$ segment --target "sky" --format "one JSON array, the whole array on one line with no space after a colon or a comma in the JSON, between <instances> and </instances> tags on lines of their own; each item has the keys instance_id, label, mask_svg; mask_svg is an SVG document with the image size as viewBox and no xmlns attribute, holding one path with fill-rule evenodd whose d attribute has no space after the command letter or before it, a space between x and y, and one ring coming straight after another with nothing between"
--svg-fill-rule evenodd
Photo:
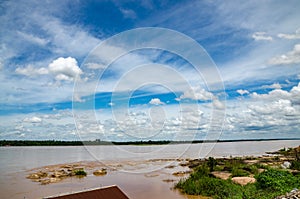
<instances>
[{"instance_id":1,"label":"sky","mask_svg":"<svg viewBox=\"0 0 300 199\"><path fill-rule=\"evenodd\" d=\"M279 1L275 0L231 1L212 0L190 1L144 0L140 1L122 0L70 0L58 1L16 0L10 1L2 0L0 6L0 139L17 140L93 140L97 139L113 141L152 140L236 139L283 138L300 138L300 2L296 0Z\"/></svg>"}]
</instances>

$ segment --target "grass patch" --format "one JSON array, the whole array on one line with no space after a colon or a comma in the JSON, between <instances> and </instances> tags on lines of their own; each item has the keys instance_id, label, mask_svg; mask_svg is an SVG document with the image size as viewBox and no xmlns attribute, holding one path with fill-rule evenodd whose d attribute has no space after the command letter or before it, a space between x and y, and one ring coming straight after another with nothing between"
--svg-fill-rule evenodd
<instances>
[{"instance_id":1,"label":"grass patch","mask_svg":"<svg viewBox=\"0 0 300 199\"><path fill-rule=\"evenodd\" d=\"M250 172L248 172L243 169L236 167L234 167L231 172L232 173L232 177L238 177L249 176L250 174Z\"/></svg>"}]
</instances>

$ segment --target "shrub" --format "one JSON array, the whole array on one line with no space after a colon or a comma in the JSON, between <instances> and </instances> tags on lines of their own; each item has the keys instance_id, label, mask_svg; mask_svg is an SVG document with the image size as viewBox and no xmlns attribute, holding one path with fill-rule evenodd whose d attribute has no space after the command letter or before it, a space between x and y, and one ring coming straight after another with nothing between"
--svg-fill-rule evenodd
<instances>
[{"instance_id":1,"label":"shrub","mask_svg":"<svg viewBox=\"0 0 300 199\"><path fill-rule=\"evenodd\" d=\"M291 169L300 170L300 161L295 160L291 162L291 168L290 166Z\"/></svg>"},{"instance_id":2,"label":"shrub","mask_svg":"<svg viewBox=\"0 0 300 199\"><path fill-rule=\"evenodd\" d=\"M216 178L208 177L203 177L195 181L190 178L186 180L181 180L176 186L176 188L180 188L184 193L193 195L212 196L214 197L212 198L232 198L241 199L243 198L242 187L239 185L233 183L229 180L224 180Z\"/></svg>"},{"instance_id":3,"label":"shrub","mask_svg":"<svg viewBox=\"0 0 300 199\"><path fill-rule=\"evenodd\" d=\"M76 176L85 176L88 174L83 170L75 170L74 172Z\"/></svg>"},{"instance_id":4,"label":"shrub","mask_svg":"<svg viewBox=\"0 0 300 199\"><path fill-rule=\"evenodd\" d=\"M217 161L212 157L209 157L207 164L209 166L210 170L210 172L214 171L215 166L217 165Z\"/></svg>"},{"instance_id":5,"label":"shrub","mask_svg":"<svg viewBox=\"0 0 300 199\"><path fill-rule=\"evenodd\" d=\"M299 187L300 185L298 181L297 177L293 176L290 172L281 170L270 169L263 172L256 177L257 181L257 187L261 189L266 189L272 191L277 191L283 193L287 192L291 190L296 187Z\"/></svg>"}]
</instances>

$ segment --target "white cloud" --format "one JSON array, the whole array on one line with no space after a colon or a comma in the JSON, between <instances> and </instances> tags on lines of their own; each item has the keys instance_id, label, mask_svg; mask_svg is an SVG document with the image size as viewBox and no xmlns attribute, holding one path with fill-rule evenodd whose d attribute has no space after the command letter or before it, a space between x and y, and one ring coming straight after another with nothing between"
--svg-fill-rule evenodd
<instances>
[{"instance_id":1,"label":"white cloud","mask_svg":"<svg viewBox=\"0 0 300 199\"><path fill-rule=\"evenodd\" d=\"M156 105L162 105L166 104L159 99L159 98L154 98L150 100L149 103L149 104Z\"/></svg>"},{"instance_id":2,"label":"white cloud","mask_svg":"<svg viewBox=\"0 0 300 199\"><path fill-rule=\"evenodd\" d=\"M249 91L248 90L238 89L240 90L235 91L241 95L248 94L249 94Z\"/></svg>"},{"instance_id":3,"label":"white cloud","mask_svg":"<svg viewBox=\"0 0 300 199\"><path fill-rule=\"evenodd\" d=\"M213 107L215 107L217 109L225 109L225 107L224 103L223 103L219 100L218 99L214 99L213 102Z\"/></svg>"},{"instance_id":4,"label":"white cloud","mask_svg":"<svg viewBox=\"0 0 300 199\"><path fill-rule=\"evenodd\" d=\"M256 32L252 34L252 38L257 41L263 40L267 41L271 41L274 39L270 36L268 36L266 32Z\"/></svg>"},{"instance_id":5,"label":"white cloud","mask_svg":"<svg viewBox=\"0 0 300 199\"><path fill-rule=\"evenodd\" d=\"M48 69L44 68L45 67L39 68L35 68L31 65L28 66L23 68L18 67L18 69L17 67L15 71L18 75L19 74L31 77L33 76L40 75L45 75L49 73Z\"/></svg>"},{"instance_id":6,"label":"white cloud","mask_svg":"<svg viewBox=\"0 0 300 199\"><path fill-rule=\"evenodd\" d=\"M287 115L291 115L295 114L296 111L294 107L292 107L292 104L290 100L283 99L279 99L270 103L263 105L265 106L250 105L249 108L257 113L262 114L279 114L279 112L282 114Z\"/></svg>"},{"instance_id":7,"label":"white cloud","mask_svg":"<svg viewBox=\"0 0 300 199\"><path fill-rule=\"evenodd\" d=\"M184 94L180 96L180 99L184 99L201 100L205 101L207 100L211 100L215 97L214 96L211 92L209 92L204 89L200 87L194 87L184 92Z\"/></svg>"},{"instance_id":8,"label":"white cloud","mask_svg":"<svg viewBox=\"0 0 300 199\"><path fill-rule=\"evenodd\" d=\"M264 85L260 87L265 89L266 88L276 89L280 89L283 87L278 83L274 83L271 85Z\"/></svg>"},{"instance_id":9,"label":"white cloud","mask_svg":"<svg viewBox=\"0 0 300 199\"><path fill-rule=\"evenodd\" d=\"M137 17L135 12L133 10L129 9L120 8L120 10L125 18L135 19Z\"/></svg>"},{"instance_id":10,"label":"white cloud","mask_svg":"<svg viewBox=\"0 0 300 199\"><path fill-rule=\"evenodd\" d=\"M43 46L47 44L49 41L45 39L41 38L37 36L35 36L31 34L26 33L19 31L16 32L27 41L32 43L35 44Z\"/></svg>"},{"instance_id":11,"label":"white cloud","mask_svg":"<svg viewBox=\"0 0 300 199\"><path fill-rule=\"evenodd\" d=\"M300 63L300 44L296 44L293 49L292 51L287 52L287 53L273 58L269 60L269 64L272 65L282 65L293 64Z\"/></svg>"},{"instance_id":12,"label":"white cloud","mask_svg":"<svg viewBox=\"0 0 300 199\"><path fill-rule=\"evenodd\" d=\"M83 73L81 69L78 66L77 62L75 58L69 57L66 58L60 57L49 64L48 68L40 67L42 68L36 68L31 65L28 66L23 68L19 67L14 71L18 74L26 76L31 77L39 75L43 75L52 74L57 81L71 81L78 77Z\"/></svg>"},{"instance_id":13,"label":"white cloud","mask_svg":"<svg viewBox=\"0 0 300 199\"><path fill-rule=\"evenodd\" d=\"M34 116L30 118L26 118L22 121L26 122L31 123L38 123L42 122L42 119L38 117Z\"/></svg>"},{"instance_id":14,"label":"white cloud","mask_svg":"<svg viewBox=\"0 0 300 199\"><path fill-rule=\"evenodd\" d=\"M86 63L85 66L89 69L104 69L106 66L104 64L94 63Z\"/></svg>"},{"instance_id":15,"label":"white cloud","mask_svg":"<svg viewBox=\"0 0 300 199\"><path fill-rule=\"evenodd\" d=\"M277 35L279 38L287 39L291 40L292 39L300 39L300 28L296 30L295 33L296 34L287 34L281 33Z\"/></svg>"},{"instance_id":16,"label":"white cloud","mask_svg":"<svg viewBox=\"0 0 300 199\"><path fill-rule=\"evenodd\" d=\"M293 87L290 91L286 91L281 89L277 89L273 90L266 94L258 94L255 92L251 94L251 98L252 97L255 99L269 100L270 101L284 99L289 100L294 103L296 104L300 104L300 83L299 81L298 85Z\"/></svg>"},{"instance_id":17,"label":"white cloud","mask_svg":"<svg viewBox=\"0 0 300 199\"><path fill-rule=\"evenodd\" d=\"M66 58L60 57L49 64L49 71L53 74L55 75L55 79L59 81L62 80L71 81L75 79L75 78L79 76L83 73L81 69L78 67L76 59L75 59L71 57Z\"/></svg>"}]
</instances>

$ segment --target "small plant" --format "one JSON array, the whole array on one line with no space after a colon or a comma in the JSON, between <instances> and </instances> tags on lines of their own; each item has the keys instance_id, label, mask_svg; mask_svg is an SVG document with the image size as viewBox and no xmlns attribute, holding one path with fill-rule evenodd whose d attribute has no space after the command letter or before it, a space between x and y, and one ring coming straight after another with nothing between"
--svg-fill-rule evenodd
<instances>
[{"instance_id":1,"label":"small plant","mask_svg":"<svg viewBox=\"0 0 300 199\"><path fill-rule=\"evenodd\" d=\"M88 174L83 170L75 170L74 173L76 176L85 176Z\"/></svg>"},{"instance_id":2,"label":"small plant","mask_svg":"<svg viewBox=\"0 0 300 199\"><path fill-rule=\"evenodd\" d=\"M285 152L286 150L285 146L284 148L280 149L279 152Z\"/></svg>"},{"instance_id":3,"label":"small plant","mask_svg":"<svg viewBox=\"0 0 300 199\"><path fill-rule=\"evenodd\" d=\"M234 167L233 168L231 172L232 173L232 177L239 177L248 176L250 173L240 168Z\"/></svg>"},{"instance_id":4,"label":"small plant","mask_svg":"<svg viewBox=\"0 0 300 199\"><path fill-rule=\"evenodd\" d=\"M217 161L212 157L209 157L208 162L207 163L210 169L210 172L214 171L215 166L217 165Z\"/></svg>"},{"instance_id":5,"label":"small plant","mask_svg":"<svg viewBox=\"0 0 300 199\"><path fill-rule=\"evenodd\" d=\"M300 170L300 161L295 160L291 162L291 164L290 168L296 170Z\"/></svg>"}]
</instances>

